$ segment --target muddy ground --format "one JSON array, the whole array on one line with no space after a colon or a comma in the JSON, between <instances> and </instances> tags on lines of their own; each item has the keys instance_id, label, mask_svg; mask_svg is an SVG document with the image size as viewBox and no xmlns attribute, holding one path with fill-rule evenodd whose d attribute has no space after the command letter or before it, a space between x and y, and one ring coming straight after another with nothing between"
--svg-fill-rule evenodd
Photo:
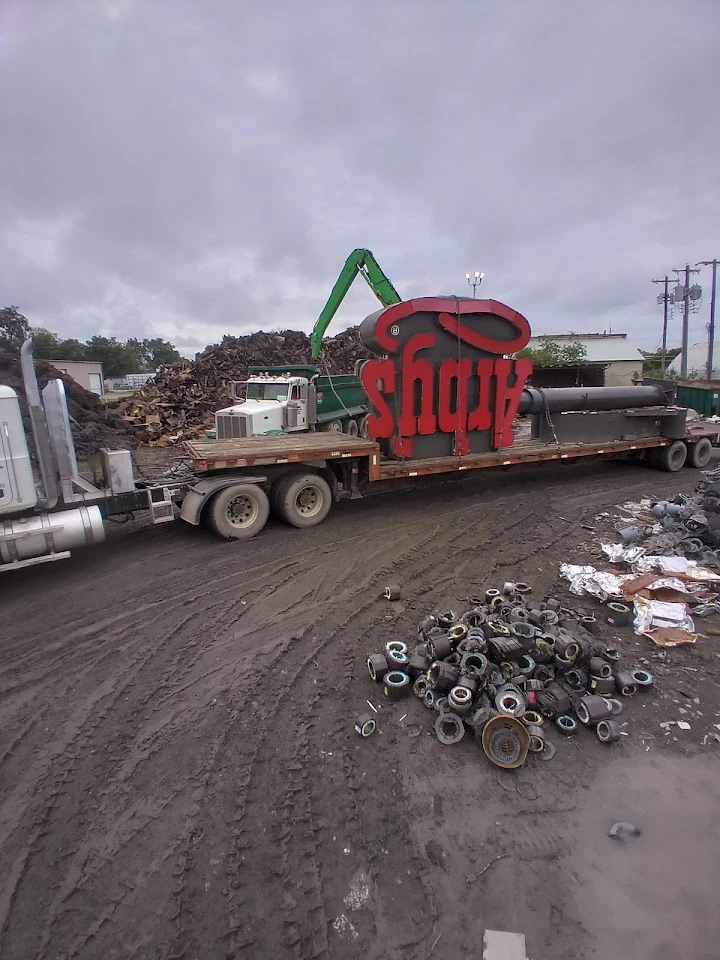
<instances>
[{"instance_id":1,"label":"muddy ground","mask_svg":"<svg viewBox=\"0 0 720 960\"><path fill-rule=\"evenodd\" d=\"M470 735L454 748L442 748L431 733L433 716L416 700L381 706L378 734L364 742L352 730L353 718L380 695L366 675L364 656L390 638L415 638L417 622L425 611L452 606L505 579L527 579L538 594L559 590L558 562L594 557L594 534L580 527L623 500L692 490L698 475L689 469L674 477L616 463L457 482L340 505L323 526L301 533L273 523L249 545L223 543L180 523L135 531L118 527L110 543L2 580L0 660L0 954L3 960L146 958L333 958L481 957L484 927L523 932L531 960L586 960L623 956L641 960L709 960L720 955L720 916L715 907L720 871L714 822L720 805L720 745L702 740L719 720L720 639L658 655L650 642L622 630L617 644L635 661L644 656L658 676L655 691L625 704L630 736L608 749L587 732L561 741L552 762L529 761L517 774L492 768ZM606 837L616 819L633 820L644 834L623 847ZM389 605L378 593L391 580L403 584L404 601ZM666 734L658 723L683 717L692 730ZM408 721L422 724L423 734L409 737Z\"/></svg>"}]
</instances>

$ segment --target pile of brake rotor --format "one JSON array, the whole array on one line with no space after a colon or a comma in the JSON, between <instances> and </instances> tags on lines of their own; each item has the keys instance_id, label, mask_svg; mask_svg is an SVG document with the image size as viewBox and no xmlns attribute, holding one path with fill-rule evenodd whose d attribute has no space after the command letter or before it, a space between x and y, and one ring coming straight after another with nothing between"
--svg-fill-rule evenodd
<instances>
[{"instance_id":1,"label":"pile of brake rotor","mask_svg":"<svg viewBox=\"0 0 720 960\"><path fill-rule=\"evenodd\" d=\"M593 633L597 619L562 607L556 598L534 601L528 584L507 582L502 589L490 589L462 615L452 611L425 616L419 627L419 642L412 651L404 641L389 641L382 652L370 654L366 663L372 680L383 685L383 696L391 702L413 694L437 715L433 725L438 740L445 745L458 743L469 730L481 744L488 759L502 768L520 767L531 752L546 760L556 754L552 734L572 736L583 726L593 730L601 741L611 744L624 735L617 717L623 712L622 698L634 696L639 689L651 686L654 678L645 670L622 667L618 650L605 647ZM603 608L606 619L616 627L628 624L631 612L623 603L611 602Z\"/></svg>"}]
</instances>

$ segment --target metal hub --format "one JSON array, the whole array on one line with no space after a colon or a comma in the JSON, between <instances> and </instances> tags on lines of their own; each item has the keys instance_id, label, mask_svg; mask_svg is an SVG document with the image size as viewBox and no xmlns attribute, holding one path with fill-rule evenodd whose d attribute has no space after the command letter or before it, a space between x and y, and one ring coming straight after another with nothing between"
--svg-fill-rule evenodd
<instances>
[{"instance_id":1,"label":"metal hub","mask_svg":"<svg viewBox=\"0 0 720 960\"><path fill-rule=\"evenodd\" d=\"M299 492L296 499L296 508L299 514L305 517L311 517L317 514L322 507L323 503L323 499L318 489L312 486L308 486Z\"/></svg>"},{"instance_id":2,"label":"metal hub","mask_svg":"<svg viewBox=\"0 0 720 960\"><path fill-rule=\"evenodd\" d=\"M235 527L243 528L253 523L258 515L258 507L255 501L251 497L244 495L240 495L229 502L226 509L226 513L229 523Z\"/></svg>"}]
</instances>

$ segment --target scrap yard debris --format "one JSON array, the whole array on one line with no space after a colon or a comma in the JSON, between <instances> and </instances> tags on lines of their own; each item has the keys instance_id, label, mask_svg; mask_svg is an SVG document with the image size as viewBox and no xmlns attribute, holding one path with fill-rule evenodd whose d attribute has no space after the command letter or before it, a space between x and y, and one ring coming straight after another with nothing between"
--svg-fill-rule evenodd
<instances>
[{"instance_id":1,"label":"scrap yard debris","mask_svg":"<svg viewBox=\"0 0 720 960\"><path fill-rule=\"evenodd\" d=\"M61 379L64 384L73 437L78 455L82 458L92 455L101 447L128 448L133 445L132 436L125 422L114 413L109 411L97 395L85 389L67 374L60 371L46 360L37 359L33 362L41 391L50 380ZM30 422L21 371L19 355L0 349L0 381L3 385L11 387L18 395L26 431L30 432Z\"/></svg>"},{"instance_id":2,"label":"scrap yard debris","mask_svg":"<svg viewBox=\"0 0 720 960\"><path fill-rule=\"evenodd\" d=\"M225 337L221 343L209 347L193 361L165 367L137 393L120 403L117 409L139 440L157 446L169 446L184 440L201 437L214 422L215 411L229 405L229 382L246 379L249 366L281 366L308 365L311 354L310 339L305 333L288 330L281 333L258 332L242 337ZM351 328L324 341L318 365L322 373L339 374L352 372L356 359L368 359L371 355L361 342L356 328Z\"/></svg>"},{"instance_id":3,"label":"scrap yard debris","mask_svg":"<svg viewBox=\"0 0 720 960\"><path fill-rule=\"evenodd\" d=\"M644 500L637 504L625 504L623 508L634 516L635 525L617 530L618 543L601 543L601 550L612 564L628 571L622 574L598 570L592 565L561 564L561 573L570 583L570 591L577 595L590 595L602 600L626 601L633 603L633 623L636 634L649 636L658 646L669 647L695 643L699 634L694 620L720 611L720 469L704 474L692 499L680 493L671 501Z\"/></svg>"},{"instance_id":4,"label":"scrap yard debris","mask_svg":"<svg viewBox=\"0 0 720 960\"><path fill-rule=\"evenodd\" d=\"M522 767L530 754L549 761L555 754L554 736L574 736L582 726L594 731L600 741L612 744L628 734L621 719L624 700L653 685L653 677L647 670L622 663L618 649L607 647L595 633L600 618L616 624L618 613L630 611L620 603L606 604L595 615L564 607L556 597L534 600L528 583L505 583L501 589L489 589L463 614L451 610L427 615L419 625L419 642L411 649L407 642L394 639L366 659L371 680L381 685L385 701L398 701L413 694L434 716L434 735L444 745L456 744L470 731L491 763L507 769Z\"/></svg>"}]
</instances>

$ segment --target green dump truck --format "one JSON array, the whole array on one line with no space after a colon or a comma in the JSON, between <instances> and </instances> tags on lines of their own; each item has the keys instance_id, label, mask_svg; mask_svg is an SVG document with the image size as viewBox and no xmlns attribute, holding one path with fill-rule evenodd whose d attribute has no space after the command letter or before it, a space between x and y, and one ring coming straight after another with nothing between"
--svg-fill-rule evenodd
<instances>
[{"instance_id":1,"label":"green dump truck","mask_svg":"<svg viewBox=\"0 0 720 960\"><path fill-rule=\"evenodd\" d=\"M216 412L214 438L220 440L303 432L314 430L343 433L353 436L366 436L366 420L369 408L368 400L357 375L328 376L321 374L316 367L309 365L281 367L250 367L248 380L230 383L232 405Z\"/></svg>"}]
</instances>

